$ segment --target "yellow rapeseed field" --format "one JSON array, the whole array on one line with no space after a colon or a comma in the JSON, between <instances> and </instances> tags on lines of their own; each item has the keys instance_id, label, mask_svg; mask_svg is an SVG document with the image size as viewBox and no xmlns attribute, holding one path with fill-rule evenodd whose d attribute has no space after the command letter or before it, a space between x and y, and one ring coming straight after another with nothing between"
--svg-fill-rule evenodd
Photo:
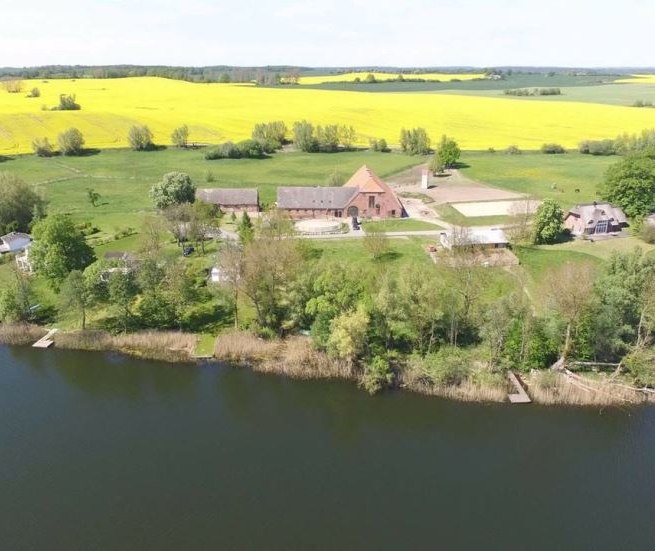
<instances>
[{"instance_id":1,"label":"yellow rapeseed field","mask_svg":"<svg viewBox=\"0 0 655 551\"><path fill-rule=\"evenodd\" d=\"M299 84L303 84L308 85L335 82L351 82L358 78L363 81L369 74L373 74L378 81L396 80L399 73L363 72L351 72L341 74L317 76L310 76L300 77ZM435 81L445 81L459 80L463 81L476 79L480 79L486 76L482 73L468 73L464 74L442 73L422 73L418 74L406 73L402 77L409 79L414 78Z\"/></svg>"},{"instance_id":2,"label":"yellow rapeseed field","mask_svg":"<svg viewBox=\"0 0 655 551\"><path fill-rule=\"evenodd\" d=\"M513 143L522 148L539 148L544 142L555 142L574 148L581 139L598 139L655 127L655 111L619 106L544 100L526 101L516 98L463 96L432 93L375 93L289 88L263 88L247 85L213 84L196 84L158 78L144 78L24 81L22 93L12 95L0 89L0 154L31 152L31 141L36 137L47 137L55 144L58 132L70 127L78 127L84 135L87 146L100 148L125 147L128 128L134 124L147 124L153 132L156 143L169 144L172 129L183 124L189 125L191 142L210 143L248 138L255 123L283 119L290 128L295 120L306 119L316 124L349 124L357 130L359 144L367 144L370 137L384 137L390 144L397 144L401 127L424 126L435 140L444 133L454 137L466 149L504 148ZM80 111L59 112L42 110L41 106L57 105L59 93L74 93L82 107ZM27 98L25 93L35 85L41 89L41 98Z\"/></svg>"},{"instance_id":3,"label":"yellow rapeseed field","mask_svg":"<svg viewBox=\"0 0 655 551\"><path fill-rule=\"evenodd\" d=\"M613 82L618 83L624 83L651 84L655 84L655 74L648 74L644 75L640 74L638 75L632 75L628 78L620 79Z\"/></svg>"}]
</instances>

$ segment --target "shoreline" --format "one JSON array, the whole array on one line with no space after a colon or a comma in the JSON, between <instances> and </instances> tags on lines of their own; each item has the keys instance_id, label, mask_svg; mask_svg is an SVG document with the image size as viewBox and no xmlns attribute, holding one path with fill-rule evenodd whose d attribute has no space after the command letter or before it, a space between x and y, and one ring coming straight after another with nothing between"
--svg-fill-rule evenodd
<instances>
[{"instance_id":1,"label":"shoreline","mask_svg":"<svg viewBox=\"0 0 655 551\"><path fill-rule=\"evenodd\" d=\"M218 337L213 355L204 357L194 356L197 335L189 333L151 331L114 335L100 330L80 331L60 331L54 336L56 349L98 352L115 352L134 358L172 363L198 364L208 360L220 361L234 368L246 368L259 373L272 374L293 379L340 379L355 383L362 389L362 369L348 362L333 358L313 347L309 337L294 336L281 340L264 340L244 331L231 332ZM629 407L655 403L655 391L648 392L638 388L605 380L591 380L566 371L548 370L521 375L532 402L540 406ZM510 383L499 385L497 380L486 384L467 380L457 385L435 385L407 371L401 364L394 368L394 380L387 390L409 392L464 402L485 403L509 403ZM0 324L0 343L12 346L29 346L48 332L46 328L31 324L20 325Z\"/></svg>"}]
</instances>

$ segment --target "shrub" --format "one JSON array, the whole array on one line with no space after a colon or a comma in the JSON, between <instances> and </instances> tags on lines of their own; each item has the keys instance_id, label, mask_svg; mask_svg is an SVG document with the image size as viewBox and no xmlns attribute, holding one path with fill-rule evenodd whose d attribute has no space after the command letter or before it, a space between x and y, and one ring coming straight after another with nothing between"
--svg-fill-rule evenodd
<instances>
[{"instance_id":1,"label":"shrub","mask_svg":"<svg viewBox=\"0 0 655 551\"><path fill-rule=\"evenodd\" d=\"M59 98L59 105L53 109L55 110L64 111L79 110L82 108L76 101L76 96L74 95L61 94Z\"/></svg>"},{"instance_id":2,"label":"shrub","mask_svg":"<svg viewBox=\"0 0 655 551\"><path fill-rule=\"evenodd\" d=\"M174 129L171 135L171 140L173 144L177 147L182 148L186 148L188 144L189 129L187 125L184 125L175 129Z\"/></svg>"},{"instance_id":3,"label":"shrub","mask_svg":"<svg viewBox=\"0 0 655 551\"><path fill-rule=\"evenodd\" d=\"M40 157L50 157L54 155L54 149L47 138L35 138L32 143L32 147L35 154Z\"/></svg>"},{"instance_id":4,"label":"shrub","mask_svg":"<svg viewBox=\"0 0 655 551\"><path fill-rule=\"evenodd\" d=\"M635 385L651 387L655 386L655 349L638 349L629 354L624 360L624 364L627 371L633 378Z\"/></svg>"},{"instance_id":5,"label":"shrub","mask_svg":"<svg viewBox=\"0 0 655 551\"><path fill-rule=\"evenodd\" d=\"M505 154L512 155L518 155L522 154L522 151L515 145L509 145L505 151Z\"/></svg>"},{"instance_id":6,"label":"shrub","mask_svg":"<svg viewBox=\"0 0 655 551\"><path fill-rule=\"evenodd\" d=\"M409 129L401 128L400 143L402 151L410 155L424 155L429 153L430 151L431 140L424 128L419 128Z\"/></svg>"},{"instance_id":7,"label":"shrub","mask_svg":"<svg viewBox=\"0 0 655 551\"><path fill-rule=\"evenodd\" d=\"M649 244L655 244L655 225L644 223L641 229L640 236L642 240Z\"/></svg>"},{"instance_id":8,"label":"shrub","mask_svg":"<svg viewBox=\"0 0 655 551\"><path fill-rule=\"evenodd\" d=\"M377 139L373 138L369 140L369 147L372 151L381 152L389 152L390 150L387 143L384 138Z\"/></svg>"},{"instance_id":9,"label":"shrub","mask_svg":"<svg viewBox=\"0 0 655 551\"><path fill-rule=\"evenodd\" d=\"M458 348L454 347L442 347L437 353L426 355L422 362L422 366L425 374L433 384L440 386L453 385L458 385L465 381L470 372L471 359L467 357L465 352Z\"/></svg>"},{"instance_id":10,"label":"shrub","mask_svg":"<svg viewBox=\"0 0 655 551\"><path fill-rule=\"evenodd\" d=\"M562 154L566 153L566 149L562 145L554 143L548 143L542 145L541 149L542 153L547 154Z\"/></svg>"},{"instance_id":11,"label":"shrub","mask_svg":"<svg viewBox=\"0 0 655 551\"><path fill-rule=\"evenodd\" d=\"M177 172L171 172L164 175L161 182L154 184L151 189L150 194L156 208L163 209L175 204L188 203L194 202L195 194L195 186L188 174Z\"/></svg>"},{"instance_id":12,"label":"shrub","mask_svg":"<svg viewBox=\"0 0 655 551\"><path fill-rule=\"evenodd\" d=\"M380 356L375 356L370 362L365 365L360 384L365 390L371 394L375 394L392 385L394 376L391 368L387 359Z\"/></svg>"},{"instance_id":13,"label":"shrub","mask_svg":"<svg viewBox=\"0 0 655 551\"><path fill-rule=\"evenodd\" d=\"M76 128L71 128L58 135L58 143L61 154L70 156L79 155L83 152L84 140L82 133Z\"/></svg>"},{"instance_id":14,"label":"shrub","mask_svg":"<svg viewBox=\"0 0 655 551\"><path fill-rule=\"evenodd\" d=\"M606 156L615 155L617 152L615 140L606 139L604 140L588 140L584 141L579 144L579 152L583 154L588 154L596 156Z\"/></svg>"},{"instance_id":15,"label":"shrub","mask_svg":"<svg viewBox=\"0 0 655 551\"><path fill-rule=\"evenodd\" d=\"M148 126L144 125L143 126L135 125L128 130L128 142L131 148L136 151L145 151L154 149L153 135Z\"/></svg>"},{"instance_id":16,"label":"shrub","mask_svg":"<svg viewBox=\"0 0 655 551\"><path fill-rule=\"evenodd\" d=\"M38 87L34 87L27 95L28 98L37 98L41 96L40 91Z\"/></svg>"},{"instance_id":17,"label":"shrub","mask_svg":"<svg viewBox=\"0 0 655 551\"><path fill-rule=\"evenodd\" d=\"M241 157L246 158L261 158L265 156L264 150L262 144L258 140L252 139L248 139L242 141L237 144L237 147Z\"/></svg>"}]
</instances>

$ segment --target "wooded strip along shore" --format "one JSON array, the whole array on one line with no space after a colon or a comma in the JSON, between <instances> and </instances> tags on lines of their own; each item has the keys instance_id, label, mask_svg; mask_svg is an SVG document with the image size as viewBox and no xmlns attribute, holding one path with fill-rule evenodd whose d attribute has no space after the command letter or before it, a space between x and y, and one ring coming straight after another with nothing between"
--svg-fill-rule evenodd
<instances>
[{"instance_id":1,"label":"wooded strip along shore","mask_svg":"<svg viewBox=\"0 0 655 551\"><path fill-rule=\"evenodd\" d=\"M363 370L349 362L331 357L313 348L310 337L296 336L285 339L264 340L246 331L235 331L221 336L217 340L213 358L236 368L249 368L257 372L301 379L343 379L365 386ZM534 371L522 378L534 403L547 405L596 406L621 406L655 403L655 393L614 382L610 375L594 379L573 374L567 371ZM197 339L196 335L185 333L148 331L122 335L112 335L103 331L73 331L56 333L56 347L63 349L103 352L116 352L138 358L173 363L198 363L198 359L193 355ZM467 402L506 402L509 388L504 376L483 378L473 381L468 380L458 384L433 385L416 370L398 364L394 369L393 390L402 390ZM29 346L48 331L40 326L25 324L0 324L0 343L12 346Z\"/></svg>"}]
</instances>

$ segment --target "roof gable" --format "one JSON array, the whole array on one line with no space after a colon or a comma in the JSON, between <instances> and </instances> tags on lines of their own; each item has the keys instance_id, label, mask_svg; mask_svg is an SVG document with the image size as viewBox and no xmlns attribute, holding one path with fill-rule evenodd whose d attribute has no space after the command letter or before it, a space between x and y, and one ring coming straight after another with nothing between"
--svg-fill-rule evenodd
<instances>
[{"instance_id":1,"label":"roof gable","mask_svg":"<svg viewBox=\"0 0 655 551\"><path fill-rule=\"evenodd\" d=\"M362 165L351 177L344 185L346 187L355 187L360 189L360 191L372 193L383 193L389 191L388 187L375 173L371 168L366 165Z\"/></svg>"}]
</instances>

